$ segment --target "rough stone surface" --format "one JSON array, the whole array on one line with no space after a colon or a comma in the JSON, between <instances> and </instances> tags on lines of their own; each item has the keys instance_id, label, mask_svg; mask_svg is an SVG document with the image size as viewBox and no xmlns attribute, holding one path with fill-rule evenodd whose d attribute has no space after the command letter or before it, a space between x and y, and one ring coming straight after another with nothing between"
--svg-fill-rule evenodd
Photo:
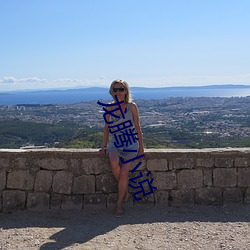
<instances>
[{"instance_id":1,"label":"rough stone surface","mask_svg":"<svg viewBox=\"0 0 250 250\"><path fill-rule=\"evenodd\" d=\"M74 178L73 190L73 194L83 194L94 193L95 191L95 177L91 175L84 175Z\"/></svg>"},{"instance_id":2,"label":"rough stone surface","mask_svg":"<svg viewBox=\"0 0 250 250\"><path fill-rule=\"evenodd\" d=\"M176 176L175 172L156 172L152 174L152 178L154 179L153 183L159 190L164 189L171 189L175 188L177 184L176 181Z\"/></svg>"},{"instance_id":3,"label":"rough stone surface","mask_svg":"<svg viewBox=\"0 0 250 250\"><path fill-rule=\"evenodd\" d=\"M189 189L194 188L199 188L203 186L203 174L202 170L198 170L194 169L196 170L181 170L181 171L177 173L177 179L178 187L181 189L185 189L185 188Z\"/></svg>"},{"instance_id":4,"label":"rough stone surface","mask_svg":"<svg viewBox=\"0 0 250 250\"><path fill-rule=\"evenodd\" d=\"M233 167L234 160L230 158L216 158L215 161L215 166L217 167L224 168L229 167Z\"/></svg>"},{"instance_id":5,"label":"rough stone surface","mask_svg":"<svg viewBox=\"0 0 250 250\"><path fill-rule=\"evenodd\" d=\"M234 166L237 167L250 167L250 160L249 158L241 157L242 158L236 157L235 160Z\"/></svg>"},{"instance_id":6,"label":"rough stone surface","mask_svg":"<svg viewBox=\"0 0 250 250\"><path fill-rule=\"evenodd\" d=\"M215 162L213 158L198 158L196 161L196 167L200 167L204 168L202 167L206 168L210 168L214 166L214 162Z\"/></svg>"},{"instance_id":7,"label":"rough stone surface","mask_svg":"<svg viewBox=\"0 0 250 250\"><path fill-rule=\"evenodd\" d=\"M170 193L169 198L171 206L180 206L194 204L194 190L190 189L191 190L186 189L188 190L171 190Z\"/></svg>"},{"instance_id":8,"label":"rough stone surface","mask_svg":"<svg viewBox=\"0 0 250 250\"><path fill-rule=\"evenodd\" d=\"M214 186L215 187L236 187L237 183L237 173L236 169L230 168L217 168L213 170Z\"/></svg>"},{"instance_id":9,"label":"rough stone surface","mask_svg":"<svg viewBox=\"0 0 250 250\"><path fill-rule=\"evenodd\" d=\"M238 187L250 187L250 167L248 168L239 168L238 171Z\"/></svg>"},{"instance_id":10,"label":"rough stone surface","mask_svg":"<svg viewBox=\"0 0 250 250\"><path fill-rule=\"evenodd\" d=\"M53 173L52 171L42 170L36 174L34 190L37 191L49 192L51 188L52 184Z\"/></svg>"},{"instance_id":11,"label":"rough stone surface","mask_svg":"<svg viewBox=\"0 0 250 250\"><path fill-rule=\"evenodd\" d=\"M7 150L0 149L0 212L11 212L23 209L36 210L82 210L89 209L93 211L97 208L114 208L117 200L117 183L111 171L108 157L99 155L98 150L92 149L57 149L35 150ZM189 206L194 204L203 205L241 205L250 203L250 147L240 149L204 149L200 150L184 149L155 149L145 150L145 157L135 160L132 164L131 170L141 162L137 169L129 174L129 195L125 207L164 206Z\"/></svg>"},{"instance_id":12,"label":"rough stone surface","mask_svg":"<svg viewBox=\"0 0 250 250\"><path fill-rule=\"evenodd\" d=\"M173 169L189 169L194 168L195 164L193 159L192 158L188 158L188 156L184 156L182 157L176 158L172 160L172 165Z\"/></svg>"},{"instance_id":13,"label":"rough stone surface","mask_svg":"<svg viewBox=\"0 0 250 250\"><path fill-rule=\"evenodd\" d=\"M247 204L250 204L250 187L246 189L245 200L244 202Z\"/></svg>"},{"instance_id":14,"label":"rough stone surface","mask_svg":"<svg viewBox=\"0 0 250 250\"><path fill-rule=\"evenodd\" d=\"M55 158L46 158L44 159L39 159L37 160L37 164L40 168L50 170L66 170L68 168L67 165L67 160Z\"/></svg>"},{"instance_id":15,"label":"rough stone surface","mask_svg":"<svg viewBox=\"0 0 250 250\"><path fill-rule=\"evenodd\" d=\"M88 210L95 209L105 209L106 207L106 196L103 194L86 194L88 195L84 195L84 209Z\"/></svg>"},{"instance_id":16,"label":"rough stone surface","mask_svg":"<svg viewBox=\"0 0 250 250\"><path fill-rule=\"evenodd\" d=\"M146 166L148 170L153 171L167 171L168 169L168 163L166 159L153 159L151 160L149 159Z\"/></svg>"},{"instance_id":17,"label":"rough stone surface","mask_svg":"<svg viewBox=\"0 0 250 250\"><path fill-rule=\"evenodd\" d=\"M107 158L103 158L98 157L94 158L82 159L81 165L81 169L83 170L85 174L95 174L97 175L106 172L110 171L109 169L108 162Z\"/></svg>"},{"instance_id":18,"label":"rough stone surface","mask_svg":"<svg viewBox=\"0 0 250 250\"><path fill-rule=\"evenodd\" d=\"M12 164L11 163L11 159L7 158L2 158L0 155L0 169L3 170L9 170L11 168Z\"/></svg>"},{"instance_id":19,"label":"rough stone surface","mask_svg":"<svg viewBox=\"0 0 250 250\"><path fill-rule=\"evenodd\" d=\"M57 171L54 177L52 186L53 192L57 193L70 194L71 192L72 187L73 177L72 173L64 171L59 171L58 173Z\"/></svg>"},{"instance_id":20,"label":"rough stone surface","mask_svg":"<svg viewBox=\"0 0 250 250\"><path fill-rule=\"evenodd\" d=\"M243 203L243 196L240 188L226 188L224 192L223 193L223 199L224 203Z\"/></svg>"},{"instance_id":21,"label":"rough stone surface","mask_svg":"<svg viewBox=\"0 0 250 250\"><path fill-rule=\"evenodd\" d=\"M10 190L8 191L3 191L3 209L2 207L3 212L13 212L19 210L21 210L25 208L26 196L25 192L24 191L14 190Z\"/></svg>"},{"instance_id":22,"label":"rough stone surface","mask_svg":"<svg viewBox=\"0 0 250 250\"><path fill-rule=\"evenodd\" d=\"M14 171L8 174L7 183L7 188L13 189L26 190L32 190L34 185L34 177L30 174L28 170L21 170L17 171Z\"/></svg>"},{"instance_id":23,"label":"rough stone surface","mask_svg":"<svg viewBox=\"0 0 250 250\"><path fill-rule=\"evenodd\" d=\"M83 196L81 195L71 195L69 196L64 196L62 200L61 209L64 210L82 210L83 208Z\"/></svg>"},{"instance_id":24,"label":"rough stone surface","mask_svg":"<svg viewBox=\"0 0 250 250\"><path fill-rule=\"evenodd\" d=\"M169 204L169 193L164 191L158 190L156 191L155 192L155 202L156 206L160 206L163 205L168 206Z\"/></svg>"},{"instance_id":25,"label":"rough stone surface","mask_svg":"<svg viewBox=\"0 0 250 250\"><path fill-rule=\"evenodd\" d=\"M213 171L210 169L204 169L203 171L204 181L204 185L205 187L209 187L213 185Z\"/></svg>"},{"instance_id":26,"label":"rough stone surface","mask_svg":"<svg viewBox=\"0 0 250 250\"><path fill-rule=\"evenodd\" d=\"M66 196L62 194L58 194L52 193L50 203L50 209L55 210L60 210L61 208L62 203L64 199L64 196Z\"/></svg>"},{"instance_id":27,"label":"rough stone surface","mask_svg":"<svg viewBox=\"0 0 250 250\"><path fill-rule=\"evenodd\" d=\"M29 193L27 199L27 209L32 210L44 210L49 209L49 206L50 198L49 194L45 193Z\"/></svg>"},{"instance_id":28,"label":"rough stone surface","mask_svg":"<svg viewBox=\"0 0 250 250\"><path fill-rule=\"evenodd\" d=\"M117 186L117 182L115 178L112 174L101 174L96 176L96 190L98 191L102 191L104 193L110 193L117 192L118 190Z\"/></svg>"},{"instance_id":29,"label":"rough stone surface","mask_svg":"<svg viewBox=\"0 0 250 250\"><path fill-rule=\"evenodd\" d=\"M195 196L196 202L197 204L206 205L221 205L222 203L222 190L218 188L208 187L206 188L202 188L196 189L196 198Z\"/></svg>"},{"instance_id":30,"label":"rough stone surface","mask_svg":"<svg viewBox=\"0 0 250 250\"><path fill-rule=\"evenodd\" d=\"M2 192L0 190L0 212L2 212L2 200L3 202L2 196Z\"/></svg>"},{"instance_id":31,"label":"rough stone surface","mask_svg":"<svg viewBox=\"0 0 250 250\"><path fill-rule=\"evenodd\" d=\"M7 172L3 171L1 172L0 173L0 191L4 189L6 185L6 173Z\"/></svg>"}]
</instances>

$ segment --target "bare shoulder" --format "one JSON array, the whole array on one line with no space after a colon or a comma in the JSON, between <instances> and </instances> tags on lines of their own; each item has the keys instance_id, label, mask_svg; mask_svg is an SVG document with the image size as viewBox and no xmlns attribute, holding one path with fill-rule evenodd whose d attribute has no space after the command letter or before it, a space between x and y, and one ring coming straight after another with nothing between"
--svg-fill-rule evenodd
<instances>
[{"instance_id":1,"label":"bare shoulder","mask_svg":"<svg viewBox=\"0 0 250 250\"><path fill-rule=\"evenodd\" d=\"M131 102L131 108L137 109L137 104L135 102Z\"/></svg>"},{"instance_id":2,"label":"bare shoulder","mask_svg":"<svg viewBox=\"0 0 250 250\"><path fill-rule=\"evenodd\" d=\"M135 102L131 102L131 111L134 112L138 113L138 108L136 103Z\"/></svg>"}]
</instances>

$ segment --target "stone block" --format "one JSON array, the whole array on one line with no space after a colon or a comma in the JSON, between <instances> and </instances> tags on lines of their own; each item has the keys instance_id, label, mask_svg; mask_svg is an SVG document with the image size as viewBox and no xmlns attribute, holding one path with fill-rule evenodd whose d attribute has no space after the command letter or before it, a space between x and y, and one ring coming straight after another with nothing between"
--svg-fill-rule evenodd
<instances>
[{"instance_id":1,"label":"stone block","mask_svg":"<svg viewBox=\"0 0 250 250\"><path fill-rule=\"evenodd\" d=\"M2 192L0 190L0 214L2 211Z\"/></svg>"},{"instance_id":2,"label":"stone block","mask_svg":"<svg viewBox=\"0 0 250 250\"><path fill-rule=\"evenodd\" d=\"M60 210L61 208L62 203L64 198L64 195L62 194L56 194L52 193L51 195L50 202L50 209L56 210Z\"/></svg>"},{"instance_id":3,"label":"stone block","mask_svg":"<svg viewBox=\"0 0 250 250\"><path fill-rule=\"evenodd\" d=\"M49 209L50 199L50 195L47 193L29 193L27 199L27 209L30 210L47 210Z\"/></svg>"},{"instance_id":4,"label":"stone block","mask_svg":"<svg viewBox=\"0 0 250 250\"><path fill-rule=\"evenodd\" d=\"M26 200L26 195L24 191L16 190L6 190L8 191L3 191L3 206L2 211L5 212L14 212L19 210L23 210L25 208Z\"/></svg>"},{"instance_id":5,"label":"stone block","mask_svg":"<svg viewBox=\"0 0 250 250\"><path fill-rule=\"evenodd\" d=\"M154 206L154 195L152 192L151 194L143 195L145 196L141 195L137 195L134 197L134 206L146 206L144 205L150 206ZM136 196L137 199L135 199ZM137 200L138 199L140 200Z\"/></svg>"},{"instance_id":6,"label":"stone block","mask_svg":"<svg viewBox=\"0 0 250 250\"><path fill-rule=\"evenodd\" d=\"M84 196L84 210L90 210L101 209L105 209L106 207L106 196L103 194L87 194L85 195Z\"/></svg>"},{"instance_id":7,"label":"stone block","mask_svg":"<svg viewBox=\"0 0 250 250\"><path fill-rule=\"evenodd\" d=\"M81 195L76 195L66 196L66 194L63 198L61 208L63 210L82 210L83 208L83 196Z\"/></svg>"},{"instance_id":8,"label":"stone block","mask_svg":"<svg viewBox=\"0 0 250 250\"><path fill-rule=\"evenodd\" d=\"M213 171L209 169L205 169L203 170L204 182L204 186L207 187L212 186L213 184Z\"/></svg>"},{"instance_id":9,"label":"stone block","mask_svg":"<svg viewBox=\"0 0 250 250\"><path fill-rule=\"evenodd\" d=\"M246 189L244 203L246 204L250 204L250 187Z\"/></svg>"},{"instance_id":10,"label":"stone block","mask_svg":"<svg viewBox=\"0 0 250 250\"><path fill-rule=\"evenodd\" d=\"M194 160L187 155L187 156L173 159L172 162L172 168L175 169L190 169L194 168L195 164Z\"/></svg>"},{"instance_id":11,"label":"stone block","mask_svg":"<svg viewBox=\"0 0 250 250\"><path fill-rule=\"evenodd\" d=\"M5 189L6 183L6 172L5 171L1 171L0 174L0 191L4 189Z\"/></svg>"},{"instance_id":12,"label":"stone block","mask_svg":"<svg viewBox=\"0 0 250 250\"><path fill-rule=\"evenodd\" d=\"M233 167L234 161L234 159L228 158L216 158L215 161L215 166L221 168L228 168Z\"/></svg>"},{"instance_id":13,"label":"stone block","mask_svg":"<svg viewBox=\"0 0 250 250\"><path fill-rule=\"evenodd\" d=\"M238 187L250 187L250 168L239 168L238 171Z\"/></svg>"},{"instance_id":14,"label":"stone block","mask_svg":"<svg viewBox=\"0 0 250 250\"><path fill-rule=\"evenodd\" d=\"M116 193L111 193L107 195L107 208L113 209L114 208L115 208L118 196L118 194Z\"/></svg>"},{"instance_id":15,"label":"stone block","mask_svg":"<svg viewBox=\"0 0 250 250\"><path fill-rule=\"evenodd\" d=\"M217 168L213 170L213 181L214 187L228 187L226 188L232 187L236 187L237 183L237 170L234 168Z\"/></svg>"},{"instance_id":16,"label":"stone block","mask_svg":"<svg viewBox=\"0 0 250 250\"><path fill-rule=\"evenodd\" d=\"M147 161L146 166L147 170L152 171L167 171L168 169L168 163L166 159L150 159L148 160Z\"/></svg>"},{"instance_id":17,"label":"stone block","mask_svg":"<svg viewBox=\"0 0 250 250\"><path fill-rule=\"evenodd\" d=\"M38 159L33 163L43 169L50 170L67 170L68 168L67 164L67 160L66 159L52 158L47 158L43 159Z\"/></svg>"},{"instance_id":18,"label":"stone block","mask_svg":"<svg viewBox=\"0 0 250 250\"><path fill-rule=\"evenodd\" d=\"M73 194L88 194L95 193L95 177L92 175L83 175L76 178L74 178L73 190Z\"/></svg>"},{"instance_id":19,"label":"stone block","mask_svg":"<svg viewBox=\"0 0 250 250\"><path fill-rule=\"evenodd\" d=\"M52 171L42 170L36 174L34 190L37 191L49 192L52 186L52 176L53 172Z\"/></svg>"},{"instance_id":20,"label":"stone block","mask_svg":"<svg viewBox=\"0 0 250 250\"><path fill-rule=\"evenodd\" d=\"M195 190L195 199L197 204L202 205L221 205L222 203L222 190L219 188L208 187L204 188L200 188Z\"/></svg>"},{"instance_id":21,"label":"stone block","mask_svg":"<svg viewBox=\"0 0 250 250\"><path fill-rule=\"evenodd\" d=\"M118 192L117 183L116 179L115 178L112 174L101 174L96 176L96 191L102 191L104 193L109 193Z\"/></svg>"},{"instance_id":22,"label":"stone block","mask_svg":"<svg viewBox=\"0 0 250 250\"><path fill-rule=\"evenodd\" d=\"M224 203L243 203L243 196L240 188L226 188L224 192L223 193L223 199Z\"/></svg>"},{"instance_id":23,"label":"stone block","mask_svg":"<svg viewBox=\"0 0 250 250\"><path fill-rule=\"evenodd\" d=\"M4 158L0 157L0 169L3 170L8 171L12 168L11 159L7 158Z\"/></svg>"},{"instance_id":24,"label":"stone block","mask_svg":"<svg viewBox=\"0 0 250 250\"><path fill-rule=\"evenodd\" d=\"M155 206L168 206L169 204L169 192L167 191L157 190L154 192L155 202Z\"/></svg>"},{"instance_id":25,"label":"stone block","mask_svg":"<svg viewBox=\"0 0 250 250\"><path fill-rule=\"evenodd\" d=\"M181 189L179 190L171 190L169 194L169 198L170 204L172 206L174 206L190 205L194 204L194 190L190 189L181 190Z\"/></svg>"},{"instance_id":26,"label":"stone block","mask_svg":"<svg viewBox=\"0 0 250 250\"><path fill-rule=\"evenodd\" d=\"M53 180L52 187L54 193L70 194L72 189L73 176L72 173L64 171L58 171L60 172L56 172L56 173Z\"/></svg>"},{"instance_id":27,"label":"stone block","mask_svg":"<svg viewBox=\"0 0 250 250\"><path fill-rule=\"evenodd\" d=\"M171 189L175 188L177 184L176 181L176 175L174 171L170 171L172 172L154 172L152 173L152 177L154 180L152 184L153 184L153 186L157 187L158 190L162 190Z\"/></svg>"},{"instance_id":28,"label":"stone block","mask_svg":"<svg viewBox=\"0 0 250 250\"><path fill-rule=\"evenodd\" d=\"M34 186L34 177L30 174L28 170L17 170L19 171L14 171L10 173L8 173L7 180L7 188L13 189L26 190L32 190Z\"/></svg>"},{"instance_id":29,"label":"stone block","mask_svg":"<svg viewBox=\"0 0 250 250\"><path fill-rule=\"evenodd\" d=\"M28 169L29 167L30 160L29 158L23 157L19 156L21 157L17 157L12 161L12 165L16 170L16 168L21 169Z\"/></svg>"},{"instance_id":30,"label":"stone block","mask_svg":"<svg viewBox=\"0 0 250 250\"><path fill-rule=\"evenodd\" d=\"M107 172L111 172L108 159L106 157L100 158L102 157L98 157L96 158L92 158L82 159L80 169L81 167L81 172L83 172L85 174L92 174L96 175Z\"/></svg>"},{"instance_id":31,"label":"stone block","mask_svg":"<svg viewBox=\"0 0 250 250\"><path fill-rule=\"evenodd\" d=\"M181 171L177 173L177 184L180 189L183 189L188 188L186 189L194 188L198 188L203 187L203 174L202 170L196 169L194 170L181 170Z\"/></svg>"},{"instance_id":32,"label":"stone block","mask_svg":"<svg viewBox=\"0 0 250 250\"><path fill-rule=\"evenodd\" d=\"M82 167L82 159L69 159L68 162L69 163L68 166L69 171L73 173L75 175L81 175L86 174L85 168L84 170Z\"/></svg>"},{"instance_id":33,"label":"stone block","mask_svg":"<svg viewBox=\"0 0 250 250\"><path fill-rule=\"evenodd\" d=\"M196 160L196 167L209 168L213 167L214 166L214 162L215 162L213 158L199 158L197 159Z\"/></svg>"},{"instance_id":34,"label":"stone block","mask_svg":"<svg viewBox=\"0 0 250 250\"><path fill-rule=\"evenodd\" d=\"M250 160L249 158L241 157L236 157L235 159L234 166L237 167L250 167Z\"/></svg>"},{"instance_id":35,"label":"stone block","mask_svg":"<svg viewBox=\"0 0 250 250\"><path fill-rule=\"evenodd\" d=\"M129 185L128 189L131 194L133 194L141 190L142 193L144 189L144 191L145 193L150 192L152 188L150 187L155 187L155 182L154 178L151 185L150 185L150 181L151 181L153 177L151 172L148 176L146 175L150 172L148 171L142 171L140 172L136 172L132 173L130 172L128 177L129 181L128 183Z\"/></svg>"},{"instance_id":36,"label":"stone block","mask_svg":"<svg viewBox=\"0 0 250 250\"><path fill-rule=\"evenodd\" d=\"M145 158L141 158L134 160L132 163L131 167L131 171L137 166L137 168L133 171L144 171L146 170L146 166L147 160L146 162ZM138 167L137 165L138 163L139 165Z\"/></svg>"}]
</instances>

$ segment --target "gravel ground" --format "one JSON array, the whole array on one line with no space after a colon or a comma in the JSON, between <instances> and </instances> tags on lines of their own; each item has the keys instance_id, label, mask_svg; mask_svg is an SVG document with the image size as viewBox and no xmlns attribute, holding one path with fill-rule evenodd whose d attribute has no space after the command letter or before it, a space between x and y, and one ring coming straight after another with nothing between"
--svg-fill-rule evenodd
<instances>
[{"instance_id":1,"label":"gravel ground","mask_svg":"<svg viewBox=\"0 0 250 250\"><path fill-rule=\"evenodd\" d=\"M201 249L219 249L250 250L250 206L236 206L232 207L212 206L198 206L187 208L157 208L142 206L134 206L136 207L126 209L125 214L122 218L115 218L110 210L94 212L88 211L71 212L67 211L48 211L41 212L21 211L10 214L0 214L0 250L10 250L17 249L28 250L39 249L44 250L67 249L112 249L165 249L169 250L184 249L192 250Z\"/></svg>"}]
</instances>

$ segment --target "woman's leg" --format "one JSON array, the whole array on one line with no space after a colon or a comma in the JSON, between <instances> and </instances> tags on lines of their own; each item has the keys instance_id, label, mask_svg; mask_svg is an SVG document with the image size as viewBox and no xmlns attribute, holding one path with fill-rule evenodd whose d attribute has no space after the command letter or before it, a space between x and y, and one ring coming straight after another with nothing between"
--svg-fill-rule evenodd
<instances>
[{"instance_id":1,"label":"woman's leg","mask_svg":"<svg viewBox=\"0 0 250 250\"><path fill-rule=\"evenodd\" d=\"M117 153L118 152L113 151L110 151L109 154L109 158L112 172L118 183L119 180L120 170L119 160L119 157Z\"/></svg>"},{"instance_id":2,"label":"woman's leg","mask_svg":"<svg viewBox=\"0 0 250 250\"><path fill-rule=\"evenodd\" d=\"M128 162L130 163L123 164L120 169L118 184L118 193L117 208L122 209L123 199L126 194L128 186L128 176L130 168L131 168L132 162Z\"/></svg>"}]
</instances>

